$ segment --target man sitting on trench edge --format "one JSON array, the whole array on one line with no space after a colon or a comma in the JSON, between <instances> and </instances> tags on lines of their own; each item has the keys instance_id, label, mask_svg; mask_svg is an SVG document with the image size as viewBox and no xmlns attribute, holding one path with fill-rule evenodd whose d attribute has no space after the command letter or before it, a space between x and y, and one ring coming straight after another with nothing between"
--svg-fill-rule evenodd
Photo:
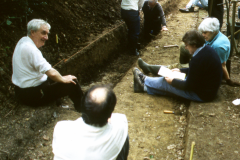
<instances>
[{"instance_id":1,"label":"man sitting on trench edge","mask_svg":"<svg viewBox=\"0 0 240 160\"><path fill-rule=\"evenodd\" d=\"M115 94L112 89L107 86L93 86L89 91L85 93L82 99L82 117L81 117L74 121L61 121L57 123L54 129L52 146L54 155L54 160L127 160L129 150L128 127L128 122L126 116L122 114L117 113L113 113L117 100Z\"/></svg>"},{"instance_id":2,"label":"man sitting on trench edge","mask_svg":"<svg viewBox=\"0 0 240 160\"><path fill-rule=\"evenodd\" d=\"M32 106L37 106L42 105L54 100L58 100L64 96L69 96L73 102L74 106L77 111L81 111L81 97L83 93L80 86L77 81L76 77L72 75L63 76L49 64L43 56L39 48L43 46L48 39L49 31L51 27L46 21L39 19L32 19L27 25L27 36L21 38L18 42L15 48L13 55L12 62L13 72L12 77L12 81L15 86L15 94L17 98L24 104ZM55 82L50 84L50 79Z\"/></svg>"},{"instance_id":3,"label":"man sitting on trench edge","mask_svg":"<svg viewBox=\"0 0 240 160\"><path fill-rule=\"evenodd\" d=\"M215 97L220 86L222 77L222 70L221 63L219 57L216 52L213 48L205 44L204 37L199 32L195 30L187 31L181 40L185 43L186 48L193 57L189 63L189 68L185 68L179 69L176 68L171 71L177 72L181 72L186 73L187 76L185 80L180 80L167 77L148 77L144 75L136 68L133 70L134 76L134 92L143 92L145 91L149 94L171 96L179 96L191 100L201 102L205 102L212 101Z\"/></svg>"}]
</instances>

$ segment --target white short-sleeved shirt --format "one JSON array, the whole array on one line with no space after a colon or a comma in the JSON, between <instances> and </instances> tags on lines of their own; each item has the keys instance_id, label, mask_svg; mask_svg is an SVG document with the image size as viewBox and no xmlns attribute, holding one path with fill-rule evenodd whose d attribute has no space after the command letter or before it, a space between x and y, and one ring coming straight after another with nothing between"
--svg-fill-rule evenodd
<instances>
[{"instance_id":1,"label":"white short-sleeved shirt","mask_svg":"<svg viewBox=\"0 0 240 160\"><path fill-rule=\"evenodd\" d=\"M133 10L138 11L136 10L141 10L144 2L144 0L122 0L121 4L121 8L125 10Z\"/></svg>"},{"instance_id":2,"label":"white short-sleeved shirt","mask_svg":"<svg viewBox=\"0 0 240 160\"><path fill-rule=\"evenodd\" d=\"M15 48L12 60L13 71L12 78L12 83L21 88L35 87L41 84L45 81L47 80L47 75L44 73L52 68L52 67L46 60L43 56L41 52L36 46L32 40L32 39L27 36L20 39L17 44Z\"/></svg>"},{"instance_id":3,"label":"white short-sleeved shirt","mask_svg":"<svg viewBox=\"0 0 240 160\"><path fill-rule=\"evenodd\" d=\"M115 160L122 149L127 137L128 133L128 124L126 116L122 114L113 113L111 117L111 121L103 127L97 127L89 125L84 122L82 118L80 118L74 121L61 121L57 123L54 129L53 140L52 145L54 156L54 160Z\"/></svg>"}]
</instances>

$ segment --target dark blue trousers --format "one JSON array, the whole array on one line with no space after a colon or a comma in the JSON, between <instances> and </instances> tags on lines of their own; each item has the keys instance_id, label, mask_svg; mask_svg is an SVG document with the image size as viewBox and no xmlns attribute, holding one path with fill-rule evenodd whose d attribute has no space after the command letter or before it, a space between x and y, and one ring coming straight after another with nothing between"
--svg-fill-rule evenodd
<instances>
[{"instance_id":1,"label":"dark blue trousers","mask_svg":"<svg viewBox=\"0 0 240 160\"><path fill-rule=\"evenodd\" d=\"M116 160L127 160L127 159L129 152L130 147L129 146L129 136L127 136L126 140L123 147Z\"/></svg>"},{"instance_id":2,"label":"dark blue trousers","mask_svg":"<svg viewBox=\"0 0 240 160\"><path fill-rule=\"evenodd\" d=\"M144 35L147 37L151 31L152 29L153 31L153 33L151 34L156 35L160 32L161 28L161 23L160 19L159 21L148 20L144 20Z\"/></svg>"},{"instance_id":3,"label":"dark blue trousers","mask_svg":"<svg viewBox=\"0 0 240 160\"><path fill-rule=\"evenodd\" d=\"M128 35L129 45L130 51L134 52L137 48L138 39L140 31L140 22L139 11L131 10L127 10L121 9L121 16L125 22L127 26L128 30Z\"/></svg>"}]
</instances>

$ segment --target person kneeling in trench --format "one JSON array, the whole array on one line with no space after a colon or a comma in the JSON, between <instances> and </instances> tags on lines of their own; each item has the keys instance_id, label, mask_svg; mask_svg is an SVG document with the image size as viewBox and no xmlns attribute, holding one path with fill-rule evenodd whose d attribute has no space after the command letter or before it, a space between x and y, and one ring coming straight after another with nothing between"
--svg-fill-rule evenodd
<instances>
[{"instance_id":1,"label":"person kneeling in trench","mask_svg":"<svg viewBox=\"0 0 240 160\"><path fill-rule=\"evenodd\" d=\"M232 81L230 78L229 73L226 66L226 63L229 57L230 53L230 43L227 37L219 31L220 25L220 24L217 18L205 18L201 23L197 29L201 32L205 39L205 44L211 46L217 53L220 59L222 66L223 73L223 77L227 84L231 86L240 86L240 83ZM189 66L188 64L192 56L186 48L185 50L185 45L181 45L180 48L180 57L179 59L180 63L178 63L167 66L169 69L178 68L185 68ZM155 75L157 75L158 71L159 70L161 65L150 65L146 63L140 58L138 60L138 64L139 66L146 74L150 72L151 73Z\"/></svg>"},{"instance_id":2,"label":"person kneeling in trench","mask_svg":"<svg viewBox=\"0 0 240 160\"><path fill-rule=\"evenodd\" d=\"M187 74L186 79L184 80L173 79L168 77L148 77L141 73L139 69L135 68L133 69L134 79L134 92L143 92L145 91L149 94L157 95L174 96L179 96L191 100L195 101L202 102L212 101L215 97L220 86L222 78L222 70L221 63L219 57L214 49L209 46L204 44L205 42L204 37L199 32L195 30L187 31L181 40L185 43L185 47L189 52L193 56L189 64L189 68L184 68L180 69L176 68L171 71L178 72L182 72Z\"/></svg>"},{"instance_id":3,"label":"person kneeling in trench","mask_svg":"<svg viewBox=\"0 0 240 160\"><path fill-rule=\"evenodd\" d=\"M38 48L42 47L48 39L49 31L51 27L46 21L39 19L32 19L27 25L27 36L21 38L18 42L15 48L13 55L12 62L13 72L12 77L12 81L15 86L15 95L17 99L24 104L31 106L37 106L42 105L54 100L59 100L57 105L61 105L59 99L64 96L69 96L72 101L73 101L75 109L80 112L81 110L81 98L83 93L79 84L76 77L72 75L63 76L49 64L43 56L41 52Z\"/></svg>"},{"instance_id":4,"label":"person kneeling in trench","mask_svg":"<svg viewBox=\"0 0 240 160\"><path fill-rule=\"evenodd\" d=\"M168 30L166 26L166 21L164 13L162 7L158 2L158 0L148 0L144 2L144 6L143 4L142 10L144 14L144 36L146 40L148 40L152 37L150 36L156 36L161 31L166 31Z\"/></svg>"}]
</instances>

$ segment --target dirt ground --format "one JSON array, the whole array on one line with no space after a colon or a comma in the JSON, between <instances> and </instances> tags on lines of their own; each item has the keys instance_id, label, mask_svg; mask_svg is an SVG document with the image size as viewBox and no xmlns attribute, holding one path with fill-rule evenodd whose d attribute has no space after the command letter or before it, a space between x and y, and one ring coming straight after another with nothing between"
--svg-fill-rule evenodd
<instances>
[{"instance_id":1,"label":"dirt ground","mask_svg":"<svg viewBox=\"0 0 240 160\"><path fill-rule=\"evenodd\" d=\"M87 90L90 86L101 83L113 83L118 100L115 112L126 114L129 122L130 149L129 160L150 159L184 159L186 150L187 139L189 135L186 135L191 128L189 128L189 116L188 107L190 102L180 98L160 97L147 95L146 93L138 94L133 93L133 82L132 67L137 66L137 57L129 56L124 52L117 57L113 57L106 66L101 67L101 72L94 77L87 77L82 89ZM18 37L9 43L2 43L1 47L2 53L7 53L7 55L1 57L1 68L5 73L1 72L1 82L5 87L2 88L1 96L0 117L1 122L0 129L0 160L10 159L15 160L52 159L53 155L51 146L53 129L56 123L61 120L76 120L82 114L75 112L73 108L65 109L56 107L54 103L38 108L33 108L26 106L17 104L6 90L11 90L8 82L4 83L5 81L9 81L10 70L11 66L9 58L15 44L22 35L19 34ZM201 139L202 145L197 147L198 159L203 159L210 156L213 152L218 155L222 155L221 159L226 159L230 154L234 154L236 158L239 157L239 129L239 108L231 105L231 101L239 97L239 88L229 87L223 83L219 92L219 97L215 102L208 104L208 108L215 106L216 111L212 111L216 116L210 116L202 110L190 110L196 118L194 122L198 128L204 128L205 134L202 134L203 130L199 129L200 133L190 132L193 134L208 136L208 133L214 136L210 139ZM93 3L103 4L98 8L109 6L106 14L97 12L94 20L90 20L103 25L99 27L99 31L89 28L85 34L81 33L75 37L64 38L66 33L70 35L77 33L79 30L88 28L87 26L76 30L71 28L75 23L81 24L86 20L80 18L88 15L88 11L94 8L95 4L91 5L85 1L81 1L81 7L75 5L76 1L58 1L57 5L53 5L52 1L45 1L56 10L58 5L65 9L66 13L71 13L69 17L73 16L72 24L63 28L52 25L59 30L53 32L49 46L43 49L44 56L53 64L57 62L61 59L70 55L88 43L86 37L101 34L102 30L107 29L120 22L119 8L120 0L108 3L103 1L90 1ZM183 0L181 1L175 1L175 5L171 3L172 7L164 12L169 14L166 16L167 24L169 31L161 33L150 42L146 44L141 38L142 48L140 53L143 60L151 64L159 64L166 65L178 62L179 54L179 47L167 48L162 47L166 45L181 45L181 38L186 31L196 28L201 21L201 18L208 14L204 11L187 14L179 13L175 7L182 8L189 1ZM233 80L240 81L240 61L239 56L234 55L232 58L232 68L231 77ZM54 46L54 37L56 33L61 33L61 39L65 39L64 43L59 46ZM161 112L165 109L173 110L181 114L177 115L166 115ZM214 137L215 133L222 133L221 137L215 138L217 145L211 141ZM202 153L206 143L211 147L209 151ZM69 39L73 39L80 36L81 43ZM219 121L218 126L213 127L213 121ZM227 141L235 144L233 149ZM65 98L66 103L71 104L68 98ZM167 4L169 1L161 1L160 3ZM208 126L208 128L200 127L197 122L203 126ZM6 46L12 47L5 52ZM221 149L227 142L228 146ZM83 15L78 15L74 12L79 12ZM13 31L13 27L6 32ZM215 157L208 159L218 159L216 155ZM64 13L61 20L69 18L63 17ZM223 27L223 33L227 29ZM53 50L54 56L50 56ZM197 103L195 107L202 105ZM79 11L72 11L77 8ZM49 23L54 24L54 20Z\"/></svg>"}]
</instances>

